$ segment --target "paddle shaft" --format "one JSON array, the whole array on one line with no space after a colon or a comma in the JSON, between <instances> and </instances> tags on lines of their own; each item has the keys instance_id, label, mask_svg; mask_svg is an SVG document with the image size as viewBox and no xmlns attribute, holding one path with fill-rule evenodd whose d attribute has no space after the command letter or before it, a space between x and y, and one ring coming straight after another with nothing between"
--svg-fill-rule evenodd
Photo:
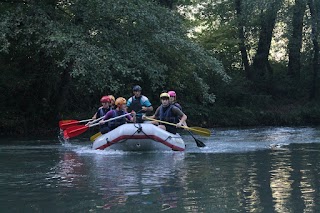
<instances>
[{"instance_id":1,"label":"paddle shaft","mask_svg":"<svg viewBox=\"0 0 320 213\"><path fill-rule=\"evenodd\" d=\"M65 137L68 138L74 137L80 134L81 134L86 131L90 128L101 124L98 121L97 123L89 125L89 126L84 125L80 126L74 126L66 129L64 132ZM109 119L104 122L104 123L124 117L132 113L126 113L126 114L112 118Z\"/></svg>"},{"instance_id":2,"label":"paddle shaft","mask_svg":"<svg viewBox=\"0 0 320 213\"><path fill-rule=\"evenodd\" d=\"M176 124L168 122L155 119L148 117L145 118L153 121L156 121L162 123L174 126L178 126ZM189 127L183 126L180 127L183 128L187 128Z\"/></svg>"},{"instance_id":3,"label":"paddle shaft","mask_svg":"<svg viewBox=\"0 0 320 213\"><path fill-rule=\"evenodd\" d=\"M131 114L132 113L128 113L112 118L109 119L104 121L104 123L108 123L107 122L121 118ZM93 125L97 125L98 124L93 124ZM101 123L97 123L99 124ZM90 126L91 128L91 125Z\"/></svg>"},{"instance_id":4,"label":"paddle shaft","mask_svg":"<svg viewBox=\"0 0 320 213\"><path fill-rule=\"evenodd\" d=\"M90 141L93 141L98 137L102 135L101 132L99 132L90 137ZM144 111L142 109L140 110L136 113L141 113L139 112Z\"/></svg>"},{"instance_id":5,"label":"paddle shaft","mask_svg":"<svg viewBox=\"0 0 320 213\"><path fill-rule=\"evenodd\" d=\"M90 120L89 125L90 125L99 121L103 119L105 117L103 116L99 118L91 121Z\"/></svg>"},{"instance_id":6,"label":"paddle shaft","mask_svg":"<svg viewBox=\"0 0 320 213\"><path fill-rule=\"evenodd\" d=\"M210 136L210 130L202 128L196 127L198 128L194 128L185 126L181 126L181 128L183 128L187 130L191 130L191 131L195 132L204 136ZM173 126L176 126L177 128L177 125L173 123L168 122L155 119L148 117L146 117L146 119L159 122L162 123Z\"/></svg>"}]
</instances>

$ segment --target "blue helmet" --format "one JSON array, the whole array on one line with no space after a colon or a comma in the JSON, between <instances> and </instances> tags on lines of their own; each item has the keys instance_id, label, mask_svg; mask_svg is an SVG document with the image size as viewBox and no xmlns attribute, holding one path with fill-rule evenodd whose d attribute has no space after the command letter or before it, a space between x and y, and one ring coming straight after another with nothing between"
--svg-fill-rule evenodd
<instances>
[{"instance_id":1,"label":"blue helmet","mask_svg":"<svg viewBox=\"0 0 320 213\"><path fill-rule=\"evenodd\" d=\"M139 85L135 85L133 88L133 91L142 91L142 89Z\"/></svg>"}]
</instances>

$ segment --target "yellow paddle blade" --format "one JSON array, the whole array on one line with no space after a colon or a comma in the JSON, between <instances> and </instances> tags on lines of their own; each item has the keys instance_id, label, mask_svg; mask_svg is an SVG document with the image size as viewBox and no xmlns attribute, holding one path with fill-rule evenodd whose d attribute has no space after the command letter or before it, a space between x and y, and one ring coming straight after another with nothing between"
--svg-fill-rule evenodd
<instances>
[{"instance_id":1,"label":"yellow paddle blade","mask_svg":"<svg viewBox=\"0 0 320 213\"><path fill-rule=\"evenodd\" d=\"M101 132L99 132L90 137L90 141L93 141L98 137L102 135Z\"/></svg>"},{"instance_id":2,"label":"yellow paddle blade","mask_svg":"<svg viewBox=\"0 0 320 213\"><path fill-rule=\"evenodd\" d=\"M187 129L202 136L209 137L211 136L211 131L208 129L200 127L189 127L185 128Z\"/></svg>"}]
</instances>

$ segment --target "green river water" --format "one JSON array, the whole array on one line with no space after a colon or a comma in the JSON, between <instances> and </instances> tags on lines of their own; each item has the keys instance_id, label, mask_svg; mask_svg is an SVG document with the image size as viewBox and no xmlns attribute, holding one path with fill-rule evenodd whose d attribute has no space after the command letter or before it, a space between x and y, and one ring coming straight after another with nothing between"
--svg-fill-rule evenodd
<instances>
[{"instance_id":1,"label":"green river water","mask_svg":"<svg viewBox=\"0 0 320 213\"><path fill-rule=\"evenodd\" d=\"M1 212L282 212L320 212L320 128L314 127L265 127L261 128L237 129L216 129L211 138L197 137L208 146L199 149L190 135L183 135L187 146L186 152L157 152L149 153L91 150L91 142L86 138L75 139L67 143L60 142L57 138L49 139L9 139L1 138L0 143L0 200Z\"/></svg>"}]
</instances>

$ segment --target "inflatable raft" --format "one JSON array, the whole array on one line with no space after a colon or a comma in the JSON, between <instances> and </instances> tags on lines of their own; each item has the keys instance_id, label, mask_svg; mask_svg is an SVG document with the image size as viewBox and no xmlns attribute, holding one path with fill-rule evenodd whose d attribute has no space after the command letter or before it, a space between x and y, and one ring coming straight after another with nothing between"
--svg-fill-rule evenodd
<instances>
[{"instance_id":1,"label":"inflatable raft","mask_svg":"<svg viewBox=\"0 0 320 213\"><path fill-rule=\"evenodd\" d=\"M160 150L164 151L168 150L181 151L185 151L185 144L183 140L179 134L173 134L161 129L154 125L149 123L137 123L133 124L124 124L111 131L96 138L93 144L92 148L99 150L109 149L127 151L155 151Z\"/></svg>"}]
</instances>

